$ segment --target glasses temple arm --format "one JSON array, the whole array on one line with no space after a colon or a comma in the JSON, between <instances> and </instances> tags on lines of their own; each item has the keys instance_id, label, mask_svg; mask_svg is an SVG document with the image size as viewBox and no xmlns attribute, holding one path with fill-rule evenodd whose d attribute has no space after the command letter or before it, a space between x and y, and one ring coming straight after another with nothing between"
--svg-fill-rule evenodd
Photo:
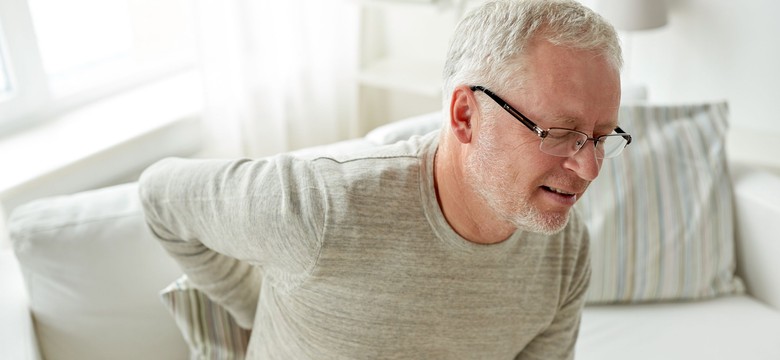
<instances>
[{"instance_id":1,"label":"glasses temple arm","mask_svg":"<svg viewBox=\"0 0 780 360\"><path fill-rule=\"evenodd\" d=\"M520 112L516 110L508 104L502 99L488 89L482 86L471 86L471 91L481 91L487 95L524 125L536 133L540 136L544 136L545 131L541 129L534 123Z\"/></svg>"},{"instance_id":2,"label":"glasses temple arm","mask_svg":"<svg viewBox=\"0 0 780 360\"><path fill-rule=\"evenodd\" d=\"M632 139L632 136L628 134L623 130L619 127L616 127L615 130L616 133L621 134L623 138L627 140L626 146L631 143Z\"/></svg>"}]
</instances>

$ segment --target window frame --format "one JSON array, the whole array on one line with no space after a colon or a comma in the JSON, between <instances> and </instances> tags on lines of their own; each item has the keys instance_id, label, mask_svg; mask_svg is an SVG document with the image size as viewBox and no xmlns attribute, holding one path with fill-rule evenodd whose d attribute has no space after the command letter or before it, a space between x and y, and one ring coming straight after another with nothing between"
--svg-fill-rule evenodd
<instances>
[{"instance_id":1,"label":"window frame","mask_svg":"<svg viewBox=\"0 0 780 360\"><path fill-rule=\"evenodd\" d=\"M34 34L34 30L28 5L26 0L2 0L0 4L0 35L3 39L4 50L2 54L6 61L6 69L12 89L10 96L4 98L0 104L0 136L18 129L35 124L25 121L43 117L33 115L51 107L52 99L48 87L47 80Z\"/></svg>"},{"instance_id":2,"label":"window frame","mask_svg":"<svg viewBox=\"0 0 780 360\"><path fill-rule=\"evenodd\" d=\"M49 81L38 46L31 12L28 0L1 0L0 5L0 39L4 46L0 56L4 56L12 91L10 96L0 98L0 141L5 137L55 120L65 114L85 106L139 87L168 79L183 73L197 69L197 59L178 61L151 69L145 70L87 90L55 98L49 86Z\"/></svg>"}]
</instances>

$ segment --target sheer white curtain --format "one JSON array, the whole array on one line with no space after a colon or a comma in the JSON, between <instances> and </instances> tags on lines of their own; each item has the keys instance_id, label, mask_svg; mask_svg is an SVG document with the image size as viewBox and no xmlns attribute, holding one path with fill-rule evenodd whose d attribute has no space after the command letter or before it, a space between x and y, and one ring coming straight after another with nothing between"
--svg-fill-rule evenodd
<instances>
[{"instance_id":1,"label":"sheer white curtain","mask_svg":"<svg viewBox=\"0 0 780 360\"><path fill-rule=\"evenodd\" d=\"M6 223L7 216L6 215L2 204L0 204L0 254L2 251L10 248L10 242L8 230Z\"/></svg>"},{"instance_id":2,"label":"sheer white curtain","mask_svg":"<svg viewBox=\"0 0 780 360\"><path fill-rule=\"evenodd\" d=\"M196 0L206 100L205 116L211 154L218 156L262 156L306 146L322 144L347 138L355 121L356 75L358 59L359 4L345 0Z\"/></svg>"}]
</instances>

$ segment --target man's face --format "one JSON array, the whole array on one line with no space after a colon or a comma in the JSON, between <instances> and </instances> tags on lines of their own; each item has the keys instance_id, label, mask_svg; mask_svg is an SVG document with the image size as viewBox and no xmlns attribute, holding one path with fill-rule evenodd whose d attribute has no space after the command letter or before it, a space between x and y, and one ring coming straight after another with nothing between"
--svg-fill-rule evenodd
<instances>
[{"instance_id":1,"label":"man's face","mask_svg":"<svg viewBox=\"0 0 780 360\"><path fill-rule=\"evenodd\" d=\"M496 108L487 111L483 107L478 127L474 133L473 146L467 159L466 174L468 180L498 216L522 229L550 234L560 231L567 223L570 209L581 196L600 170L602 160L596 159L592 142L588 142L577 154L567 158L545 154L539 148L540 138L493 102L489 100L482 103ZM591 52L561 48L542 40L531 47L526 64L526 80L521 91L497 94L543 129L554 127L574 129L588 134L592 137L611 133L617 125L617 113L620 97L620 84L619 75L604 58Z\"/></svg>"}]
</instances>

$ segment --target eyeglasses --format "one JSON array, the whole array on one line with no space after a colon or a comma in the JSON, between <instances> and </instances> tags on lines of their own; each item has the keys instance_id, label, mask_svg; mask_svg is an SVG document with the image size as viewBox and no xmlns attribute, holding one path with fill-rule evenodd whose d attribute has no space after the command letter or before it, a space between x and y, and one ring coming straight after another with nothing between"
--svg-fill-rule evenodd
<instances>
[{"instance_id":1,"label":"eyeglasses","mask_svg":"<svg viewBox=\"0 0 780 360\"><path fill-rule=\"evenodd\" d=\"M584 146L587 141L593 141L595 148L596 159L612 158L618 156L627 145L631 143L632 137L617 126L614 130L614 133L593 138L582 132L570 129L552 127L546 130L543 130L527 117L512 107L490 90L482 86L470 86L472 91L482 91L497 103L505 110L541 138L541 141L539 149L543 152L550 155L562 157L569 157L574 155Z\"/></svg>"}]
</instances>

